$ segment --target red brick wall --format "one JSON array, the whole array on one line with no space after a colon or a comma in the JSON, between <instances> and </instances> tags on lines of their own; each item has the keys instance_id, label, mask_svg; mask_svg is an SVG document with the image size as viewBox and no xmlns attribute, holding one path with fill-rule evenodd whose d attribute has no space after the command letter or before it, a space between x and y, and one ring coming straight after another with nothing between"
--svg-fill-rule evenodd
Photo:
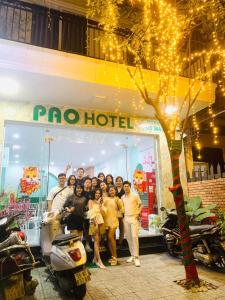
<instances>
[{"instance_id":1,"label":"red brick wall","mask_svg":"<svg viewBox=\"0 0 225 300\"><path fill-rule=\"evenodd\" d=\"M199 196L202 200L203 206L209 204L209 203L213 203L217 204L217 208L221 208L221 209L225 210L225 178L219 178L221 179L208 180L200 182L192 182L188 183L188 189L189 197Z\"/></svg>"}]
</instances>

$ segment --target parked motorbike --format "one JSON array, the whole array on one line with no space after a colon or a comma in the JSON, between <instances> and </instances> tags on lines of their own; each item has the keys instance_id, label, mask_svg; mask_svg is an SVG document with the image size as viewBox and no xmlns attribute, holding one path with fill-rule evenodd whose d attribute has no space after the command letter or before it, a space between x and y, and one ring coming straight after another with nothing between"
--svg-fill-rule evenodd
<instances>
[{"instance_id":1,"label":"parked motorbike","mask_svg":"<svg viewBox=\"0 0 225 300\"><path fill-rule=\"evenodd\" d=\"M189 226L191 234L192 247L194 258L198 261L209 267L213 267L222 271L225 272L225 236L220 235L220 228L216 225L197 225L193 226ZM168 211L162 206L161 211L166 211L166 220L162 226L162 230L165 240L169 254L173 256L177 256L181 255L180 234L178 224L178 219L177 214L175 209Z\"/></svg>"},{"instance_id":2,"label":"parked motorbike","mask_svg":"<svg viewBox=\"0 0 225 300\"><path fill-rule=\"evenodd\" d=\"M59 217L51 213L47 213L44 217L41 228L41 242L42 254L45 259L47 266L51 274L56 280L60 289L66 293L75 296L75 299L83 299L86 294L86 284L90 279L90 272L86 267L86 263L87 259L85 249L81 241L79 236L74 234L57 234L58 223ZM49 261L45 258L49 256Z\"/></svg>"},{"instance_id":3,"label":"parked motorbike","mask_svg":"<svg viewBox=\"0 0 225 300\"><path fill-rule=\"evenodd\" d=\"M13 300L22 297L26 295L33 295L38 284L38 280L32 279L31 270L35 267L37 263L34 258L31 252L28 244L24 241L25 237L25 233L21 232L17 221L18 214L16 215L10 215L0 218L0 293L1 299L8 300L8 299Z\"/></svg>"}]
</instances>

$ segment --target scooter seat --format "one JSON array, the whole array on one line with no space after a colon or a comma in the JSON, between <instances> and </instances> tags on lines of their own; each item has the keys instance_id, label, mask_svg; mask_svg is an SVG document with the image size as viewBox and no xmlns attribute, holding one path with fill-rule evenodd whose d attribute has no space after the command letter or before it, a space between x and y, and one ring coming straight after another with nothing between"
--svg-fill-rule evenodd
<instances>
[{"instance_id":1,"label":"scooter seat","mask_svg":"<svg viewBox=\"0 0 225 300\"><path fill-rule=\"evenodd\" d=\"M196 225L188 227L190 228L190 229L191 234L204 233L202 232L208 231L214 228L215 227L217 226L215 225Z\"/></svg>"},{"instance_id":2,"label":"scooter seat","mask_svg":"<svg viewBox=\"0 0 225 300\"><path fill-rule=\"evenodd\" d=\"M52 242L52 245L54 245L58 244L62 242L66 242L73 239L74 240L79 240L80 238L80 236L75 234L60 234L59 236L58 234Z\"/></svg>"}]
</instances>

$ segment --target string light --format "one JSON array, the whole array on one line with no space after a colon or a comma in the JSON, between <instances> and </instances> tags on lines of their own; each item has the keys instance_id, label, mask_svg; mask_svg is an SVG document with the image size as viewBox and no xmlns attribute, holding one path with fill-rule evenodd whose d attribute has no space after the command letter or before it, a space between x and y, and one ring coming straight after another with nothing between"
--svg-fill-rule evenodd
<instances>
[{"instance_id":1,"label":"string light","mask_svg":"<svg viewBox=\"0 0 225 300\"><path fill-rule=\"evenodd\" d=\"M198 92L199 86L202 90L211 88L213 91L212 78L215 74L222 74L218 82L221 93L225 96L225 49L221 45L218 33L218 28L224 17L222 12L224 11L223 7L219 0L199 0L197 6L195 2L182 2L182 9L180 9L167 0L128 0L134 11L140 16L131 20L132 26L131 30L124 30L124 36L122 37L117 34L122 20L120 12L123 11L123 1L113 0L101 1L103 0L89 0L89 5L92 15L98 16L103 31L101 39L102 48L105 55L105 59L121 63L127 63L130 58L134 64L135 71L132 70L131 79L141 94L142 103L137 96L132 99L132 106L135 112L144 108L144 100L147 104L146 90L149 91L153 86L153 80L145 78L143 68L151 68L153 65L158 74L158 82L154 84L158 88L159 94L157 98L151 100L151 104L156 110L156 116L164 126L168 139L174 139L176 131L177 125L182 124L181 114L189 104L190 112L194 112L194 100ZM205 15L213 25L213 30L208 34L211 34L212 42L195 48L190 46L187 52L183 51L184 45L188 45L190 36ZM177 95L178 93L179 82L178 77L182 75L186 68L189 78L188 97L185 98L182 105ZM211 105L209 109L210 121L209 125L214 135L215 144L218 143L218 130L214 123L214 116ZM199 143L199 138L200 126L195 116L192 121L193 129L197 138L197 143ZM169 104L178 108L178 112L168 117L165 114L165 109ZM194 74L192 74L192 68L196 68Z\"/></svg>"}]
</instances>

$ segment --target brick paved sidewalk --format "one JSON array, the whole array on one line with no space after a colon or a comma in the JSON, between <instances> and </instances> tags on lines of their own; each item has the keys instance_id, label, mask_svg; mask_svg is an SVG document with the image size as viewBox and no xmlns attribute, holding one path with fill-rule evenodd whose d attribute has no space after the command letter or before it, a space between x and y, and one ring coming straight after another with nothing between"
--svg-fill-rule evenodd
<instances>
[{"instance_id":1,"label":"brick paved sidewalk","mask_svg":"<svg viewBox=\"0 0 225 300\"><path fill-rule=\"evenodd\" d=\"M191 299L209 299L225 299L225 275L220 273L215 272L204 267L198 265L199 277L219 287L215 290L210 290L206 292L194 293L185 290L172 281L184 278L184 269L179 260L170 257L165 254L153 254L140 257L142 264L140 268L134 266L126 263L126 259L121 259L121 266L109 267L105 270L97 269L91 269L92 279L88 284L88 291L85 300L98 300L113 299L134 300L141 299L145 300L158 299L176 300ZM41 299L55 300L62 299L69 300L70 298L64 296L60 296L52 283L45 281L47 275L44 268L40 268L34 271L34 276L39 279L40 283L34 297L25 297L26 300L43 300Z\"/></svg>"}]
</instances>

